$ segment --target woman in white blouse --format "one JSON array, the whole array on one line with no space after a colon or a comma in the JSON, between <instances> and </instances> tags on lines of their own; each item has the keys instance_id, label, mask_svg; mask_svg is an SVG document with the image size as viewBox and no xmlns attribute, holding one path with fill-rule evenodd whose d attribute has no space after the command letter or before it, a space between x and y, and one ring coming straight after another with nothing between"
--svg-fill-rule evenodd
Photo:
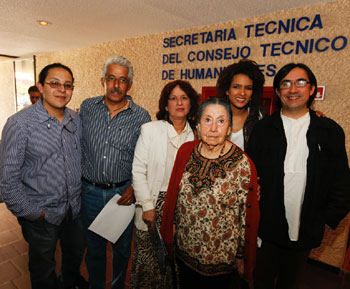
<instances>
[{"instance_id":1,"label":"woman in white blouse","mask_svg":"<svg viewBox=\"0 0 350 289\"><path fill-rule=\"evenodd\" d=\"M159 228L164 200L176 155L179 148L182 144L195 138L194 132L195 128L199 96L190 84L187 81L177 80L169 83L162 90L159 102L159 112L156 114L158 121L147 123L141 127L141 133L136 145L133 163L133 186L136 199L136 203L135 226L136 226L132 268L130 282L130 288L164 288L164 286L171 288L171 280L165 277L161 274L152 246L148 232L148 226Z\"/></svg>"}]
</instances>

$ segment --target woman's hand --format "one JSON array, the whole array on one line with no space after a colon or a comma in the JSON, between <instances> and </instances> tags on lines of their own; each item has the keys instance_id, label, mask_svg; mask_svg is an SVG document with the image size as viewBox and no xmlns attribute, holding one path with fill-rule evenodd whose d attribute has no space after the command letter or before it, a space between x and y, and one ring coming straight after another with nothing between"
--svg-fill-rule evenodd
<instances>
[{"instance_id":1,"label":"woman's hand","mask_svg":"<svg viewBox=\"0 0 350 289\"><path fill-rule=\"evenodd\" d=\"M244 261L243 257L242 259L238 259L237 257L236 262L237 266L237 270L240 276L242 276L244 273Z\"/></svg>"},{"instance_id":2,"label":"woman's hand","mask_svg":"<svg viewBox=\"0 0 350 289\"><path fill-rule=\"evenodd\" d=\"M316 115L319 117L326 117L326 116L323 112L319 111L316 111Z\"/></svg>"},{"instance_id":3,"label":"woman's hand","mask_svg":"<svg viewBox=\"0 0 350 289\"><path fill-rule=\"evenodd\" d=\"M261 187L259 183L257 186L257 200L260 201L261 193ZM260 178L260 177L257 178L259 182Z\"/></svg>"},{"instance_id":4,"label":"woman's hand","mask_svg":"<svg viewBox=\"0 0 350 289\"><path fill-rule=\"evenodd\" d=\"M155 225L156 213L155 209L151 209L153 210L144 211L142 217L144 221L147 225L150 225L153 229Z\"/></svg>"}]
</instances>

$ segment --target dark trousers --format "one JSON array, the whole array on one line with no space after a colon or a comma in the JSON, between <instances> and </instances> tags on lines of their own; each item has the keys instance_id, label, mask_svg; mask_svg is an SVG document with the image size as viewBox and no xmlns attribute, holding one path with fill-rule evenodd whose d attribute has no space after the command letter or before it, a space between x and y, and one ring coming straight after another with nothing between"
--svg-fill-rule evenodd
<instances>
[{"instance_id":1,"label":"dark trousers","mask_svg":"<svg viewBox=\"0 0 350 289\"><path fill-rule=\"evenodd\" d=\"M18 221L21 226L24 239L28 242L29 246L28 254L29 258L29 267L32 289L41 289L48 288L53 289L68 288L74 285L80 278L80 267L84 252L85 245L82 220L81 215L73 220L70 211L60 225L54 225L49 223L44 220L40 221L30 221L23 218L18 218ZM55 272L56 263L54 257L58 240L60 240L61 252L61 272L59 278Z\"/></svg>"},{"instance_id":2,"label":"dark trousers","mask_svg":"<svg viewBox=\"0 0 350 289\"><path fill-rule=\"evenodd\" d=\"M256 266L254 274L254 289L297 289L300 282L301 274L306 264L310 251L311 250L299 250L280 247L272 243L263 240L261 248L258 249L257 253Z\"/></svg>"},{"instance_id":3,"label":"dark trousers","mask_svg":"<svg viewBox=\"0 0 350 289\"><path fill-rule=\"evenodd\" d=\"M124 186L106 190L98 188L83 181L82 184L82 208L86 237L87 247L87 251L85 259L89 275L90 289L104 289L106 285L106 250L108 241L104 238L87 229L106 204L112 198L117 194L123 195L122 194L130 183L129 181ZM112 244L112 260L113 272L112 289L117 289L124 288L124 284L128 262L130 257L133 228L133 219L115 244ZM115 221L118 222L117 218Z\"/></svg>"},{"instance_id":4,"label":"dark trousers","mask_svg":"<svg viewBox=\"0 0 350 289\"><path fill-rule=\"evenodd\" d=\"M194 289L192 288L209 289L216 288L220 289L239 288L233 285L234 273L230 274L226 274L214 276L206 276L199 273L190 268L180 260L178 258L176 261L178 266L179 280L180 289Z\"/></svg>"}]
</instances>

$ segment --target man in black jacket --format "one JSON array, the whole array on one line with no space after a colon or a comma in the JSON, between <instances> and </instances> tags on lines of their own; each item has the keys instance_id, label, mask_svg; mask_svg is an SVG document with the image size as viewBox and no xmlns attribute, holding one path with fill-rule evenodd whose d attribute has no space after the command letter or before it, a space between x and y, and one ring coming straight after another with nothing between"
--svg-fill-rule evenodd
<instances>
[{"instance_id":1,"label":"man in black jacket","mask_svg":"<svg viewBox=\"0 0 350 289\"><path fill-rule=\"evenodd\" d=\"M258 171L261 188L259 238L260 247L258 250L255 274L255 288L271 289L276 288L297 288L298 279L311 249L320 245L323 237L325 226L335 229L340 221L346 216L350 207L350 174L345 145L345 137L342 128L334 121L325 117L317 117L310 107L316 94L317 82L313 73L306 65L290 63L280 69L274 79L274 90L281 109L277 112L257 123L252 132L249 142L247 152L254 162Z\"/></svg>"}]
</instances>

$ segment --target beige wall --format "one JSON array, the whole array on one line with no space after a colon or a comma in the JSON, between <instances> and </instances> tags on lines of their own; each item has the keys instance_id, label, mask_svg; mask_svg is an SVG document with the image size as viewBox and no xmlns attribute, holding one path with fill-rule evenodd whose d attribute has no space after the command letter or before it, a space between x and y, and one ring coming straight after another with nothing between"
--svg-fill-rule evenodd
<instances>
[{"instance_id":1,"label":"beige wall","mask_svg":"<svg viewBox=\"0 0 350 289\"><path fill-rule=\"evenodd\" d=\"M1 131L8 117L14 113L15 109L15 99L14 86L13 61L5 61L0 63L0 127Z\"/></svg>"},{"instance_id":2,"label":"beige wall","mask_svg":"<svg viewBox=\"0 0 350 289\"><path fill-rule=\"evenodd\" d=\"M349 79L350 73L349 61L350 57L349 42L344 50L336 51L330 49L322 53L315 51L310 54L293 54L282 56L262 56L260 44L311 39L318 39L324 37L332 39L341 34L350 42L350 19L349 15L350 7L350 0L339 0L334 2L292 10L220 24L135 38L105 43L90 47L45 54L37 55L37 70L39 71L46 65L53 62L61 62L72 68L76 81L73 99L69 105L72 108L78 108L83 99L104 93L100 84L101 70L104 60L108 57L114 55L123 55L133 62L135 73L134 83L130 93L133 97L135 102L146 108L151 114L154 120L157 109L158 100L161 89L168 81L161 81L163 69L175 69L178 76L180 69L189 68L216 67L225 66L235 61L191 62L185 61L189 51L207 50L219 48L249 46L251 50L250 58L261 64L276 64L276 72L280 67L289 62L302 62L308 65L315 72L319 85L326 85L326 91L325 100L316 103L315 108L321 111L338 122L344 129L347 139L347 149L350 153L350 115L349 111L350 103L350 83ZM262 37L246 37L245 25L297 18L304 16L314 19L316 14L320 14L323 28L296 32L266 35ZM235 28L236 40L189 46L183 46L170 49L163 48L163 38L228 28ZM12 88L11 68L8 63L0 63L0 129L9 114L14 111ZM163 53L179 53L179 58L184 62L176 65L162 65L162 57ZM212 86L216 83L215 79L190 81L200 93L202 86ZM340 267L342 260L340 255L336 260L330 261L331 265ZM272 77L266 77L266 85L272 86ZM346 238L348 227L343 230L343 239Z\"/></svg>"},{"instance_id":3,"label":"beige wall","mask_svg":"<svg viewBox=\"0 0 350 289\"><path fill-rule=\"evenodd\" d=\"M350 19L349 15L350 3L346 0L340 0L335 2L275 13L260 17L246 19L220 24L147 36L119 41L115 41L84 48L37 55L37 67L38 71L47 64L58 61L68 65L72 68L76 79L76 87L73 98L69 106L73 108L78 108L83 99L104 93L100 84L101 69L105 59L113 55L123 55L133 62L135 73L134 83L130 92L136 102L147 109L155 120L160 90L168 82L162 79L162 69L174 69L179 77L179 69L190 68L215 67L226 66L236 60L205 62L186 62L186 57L189 51L208 50L219 48L249 46L251 50L250 58L261 64L273 64L277 66L276 70L288 62L304 62L315 72L319 85L326 85L325 100L316 103L315 108L322 111L328 116L337 121L344 129L348 137L350 133L350 115L346 108L350 107L350 83L349 79L350 69L348 61L350 57L349 43L343 50L337 51L330 49L322 53L314 51L310 54L306 54L263 57L260 44L311 39L326 37L331 40L340 35L345 36L350 42ZM247 38L245 25L297 18L304 16L314 19L316 14L320 14L323 25L323 29L306 30L302 32L283 33ZM163 38L168 37L216 30L234 27L237 40L171 48L163 48ZM179 53L179 58L184 62L176 65L162 64L162 56L166 53ZM202 87L215 85L217 79L191 80L192 85L200 92ZM266 77L266 85L272 85L272 77ZM347 149L350 153L350 146L348 141Z\"/></svg>"}]
</instances>

